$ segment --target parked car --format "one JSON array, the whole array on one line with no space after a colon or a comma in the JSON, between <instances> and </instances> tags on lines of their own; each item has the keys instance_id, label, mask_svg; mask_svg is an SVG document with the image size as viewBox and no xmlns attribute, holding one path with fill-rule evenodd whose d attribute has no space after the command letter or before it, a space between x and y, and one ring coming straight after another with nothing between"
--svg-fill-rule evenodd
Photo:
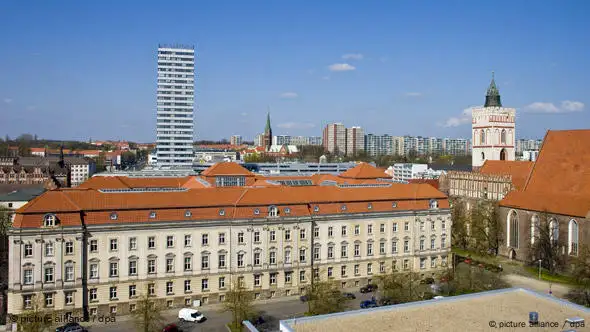
<instances>
[{"instance_id":1,"label":"parked car","mask_svg":"<svg viewBox=\"0 0 590 332\"><path fill-rule=\"evenodd\" d=\"M347 299L356 299L356 298L355 294L349 292L345 292L341 294L343 295L342 296L346 298Z\"/></svg>"},{"instance_id":2,"label":"parked car","mask_svg":"<svg viewBox=\"0 0 590 332\"><path fill-rule=\"evenodd\" d=\"M444 299L444 296L436 296L432 299L437 300Z\"/></svg>"},{"instance_id":3,"label":"parked car","mask_svg":"<svg viewBox=\"0 0 590 332\"><path fill-rule=\"evenodd\" d=\"M381 306L384 306L389 305L396 304L394 300L391 298L387 297L383 297L379 299L379 303L377 303Z\"/></svg>"},{"instance_id":4,"label":"parked car","mask_svg":"<svg viewBox=\"0 0 590 332\"><path fill-rule=\"evenodd\" d=\"M181 308L178 315L179 320L183 321L192 322L201 322L205 319L204 315L197 310L189 308Z\"/></svg>"},{"instance_id":5,"label":"parked car","mask_svg":"<svg viewBox=\"0 0 590 332\"><path fill-rule=\"evenodd\" d=\"M182 332L178 327L176 324L169 324L163 328L162 332Z\"/></svg>"},{"instance_id":6,"label":"parked car","mask_svg":"<svg viewBox=\"0 0 590 332\"><path fill-rule=\"evenodd\" d=\"M301 302L305 302L309 301L309 297L306 295L302 295L301 297L300 295L300 300Z\"/></svg>"},{"instance_id":7,"label":"parked car","mask_svg":"<svg viewBox=\"0 0 590 332\"><path fill-rule=\"evenodd\" d=\"M429 277L424 279L423 279L419 282L422 284L429 284L429 285L434 283L435 282L434 278Z\"/></svg>"},{"instance_id":8,"label":"parked car","mask_svg":"<svg viewBox=\"0 0 590 332\"><path fill-rule=\"evenodd\" d=\"M368 284L368 285L361 287L360 290L361 293L367 293L372 292L376 290L377 290L378 286L374 284Z\"/></svg>"},{"instance_id":9,"label":"parked car","mask_svg":"<svg viewBox=\"0 0 590 332\"><path fill-rule=\"evenodd\" d=\"M87 330L78 323L72 322L59 327L57 327L55 331L58 332L86 332Z\"/></svg>"},{"instance_id":10,"label":"parked car","mask_svg":"<svg viewBox=\"0 0 590 332\"><path fill-rule=\"evenodd\" d=\"M371 300L367 300L363 301L360 303L360 307L361 309L372 308L378 307L378 306L377 302L373 299Z\"/></svg>"}]
</instances>

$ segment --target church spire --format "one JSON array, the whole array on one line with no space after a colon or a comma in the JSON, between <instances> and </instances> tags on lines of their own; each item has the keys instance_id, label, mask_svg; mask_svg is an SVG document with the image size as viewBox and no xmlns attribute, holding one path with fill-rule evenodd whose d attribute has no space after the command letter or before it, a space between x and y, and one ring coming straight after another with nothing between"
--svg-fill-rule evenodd
<instances>
[{"instance_id":1,"label":"church spire","mask_svg":"<svg viewBox=\"0 0 590 332\"><path fill-rule=\"evenodd\" d=\"M268 111L267 114L267 118L266 122L265 133L268 133L272 131L271 126L270 115L270 111Z\"/></svg>"},{"instance_id":2,"label":"church spire","mask_svg":"<svg viewBox=\"0 0 590 332\"><path fill-rule=\"evenodd\" d=\"M502 107L500 94L495 82L495 76L493 71L492 74L492 79L489 86L487 90L485 103L484 107Z\"/></svg>"}]
</instances>

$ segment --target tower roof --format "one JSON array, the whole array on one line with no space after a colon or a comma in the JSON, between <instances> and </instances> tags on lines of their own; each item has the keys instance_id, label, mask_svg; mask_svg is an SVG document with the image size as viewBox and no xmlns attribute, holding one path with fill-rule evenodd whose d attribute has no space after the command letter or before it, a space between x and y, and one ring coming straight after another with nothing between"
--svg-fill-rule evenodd
<instances>
[{"instance_id":1,"label":"tower roof","mask_svg":"<svg viewBox=\"0 0 590 332\"><path fill-rule=\"evenodd\" d=\"M486 99L484 107L502 107L500 94L495 82L495 79L494 72L492 72L492 79L486 93Z\"/></svg>"},{"instance_id":2,"label":"tower roof","mask_svg":"<svg viewBox=\"0 0 590 332\"><path fill-rule=\"evenodd\" d=\"M270 112L267 112L267 118L266 122L265 133L271 132L271 127L270 116Z\"/></svg>"}]
</instances>

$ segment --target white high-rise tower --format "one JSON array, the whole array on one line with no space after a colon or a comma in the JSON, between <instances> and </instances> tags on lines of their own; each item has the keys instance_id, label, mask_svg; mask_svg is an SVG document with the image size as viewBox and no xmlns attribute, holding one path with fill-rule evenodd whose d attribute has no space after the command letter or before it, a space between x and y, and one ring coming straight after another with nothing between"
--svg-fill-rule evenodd
<instances>
[{"instance_id":1,"label":"white high-rise tower","mask_svg":"<svg viewBox=\"0 0 590 332\"><path fill-rule=\"evenodd\" d=\"M502 107L500 95L495 83L494 77L492 72L492 80L486 94L486 100L484 106L472 109L472 167L476 169L482 166L485 160L515 160L515 133L516 135L515 123L516 109Z\"/></svg>"},{"instance_id":2,"label":"white high-rise tower","mask_svg":"<svg viewBox=\"0 0 590 332\"><path fill-rule=\"evenodd\" d=\"M185 46L159 45L158 50L157 117L157 166L167 168L183 168L192 167L194 155L193 149L194 105L194 48Z\"/></svg>"}]
</instances>

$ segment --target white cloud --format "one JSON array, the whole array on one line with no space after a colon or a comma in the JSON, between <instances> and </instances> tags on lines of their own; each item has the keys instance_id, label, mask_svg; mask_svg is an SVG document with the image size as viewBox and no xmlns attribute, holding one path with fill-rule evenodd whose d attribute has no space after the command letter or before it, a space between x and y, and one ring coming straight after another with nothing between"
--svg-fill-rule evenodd
<instances>
[{"instance_id":1,"label":"white cloud","mask_svg":"<svg viewBox=\"0 0 590 332\"><path fill-rule=\"evenodd\" d=\"M358 54L344 54L342 57L342 59L349 60L362 60L364 58L363 54L360 54L356 53Z\"/></svg>"},{"instance_id":2,"label":"white cloud","mask_svg":"<svg viewBox=\"0 0 590 332\"><path fill-rule=\"evenodd\" d=\"M277 125L279 128L290 129L305 129L314 128L316 124L310 123L288 122L286 123L281 123Z\"/></svg>"},{"instance_id":3,"label":"white cloud","mask_svg":"<svg viewBox=\"0 0 590 332\"><path fill-rule=\"evenodd\" d=\"M559 107L554 104L550 102L535 102L528 105L524 107L524 111L532 113L561 113L578 112L583 110L585 105L581 102L577 101L573 101L565 100L567 101L562 101Z\"/></svg>"},{"instance_id":4,"label":"white cloud","mask_svg":"<svg viewBox=\"0 0 590 332\"><path fill-rule=\"evenodd\" d=\"M439 126L444 127L456 127L467 124L471 123L472 119L472 108L474 107L470 107L463 110L460 116L448 118L445 122L441 123L438 123ZM476 106L479 107L481 106Z\"/></svg>"},{"instance_id":5,"label":"white cloud","mask_svg":"<svg viewBox=\"0 0 590 332\"><path fill-rule=\"evenodd\" d=\"M291 99L298 98L298 94L294 92L285 92L280 94L280 98L287 99Z\"/></svg>"},{"instance_id":6,"label":"white cloud","mask_svg":"<svg viewBox=\"0 0 590 332\"><path fill-rule=\"evenodd\" d=\"M11 103L12 103L13 100L10 98L5 98L3 99L4 103L10 104Z\"/></svg>"},{"instance_id":7,"label":"white cloud","mask_svg":"<svg viewBox=\"0 0 590 332\"><path fill-rule=\"evenodd\" d=\"M333 64L328 67L330 71L336 71L334 72L343 71L351 71L356 69L355 67L349 64L345 63L336 63L338 64Z\"/></svg>"},{"instance_id":8,"label":"white cloud","mask_svg":"<svg viewBox=\"0 0 590 332\"><path fill-rule=\"evenodd\" d=\"M408 97L419 97L423 96L423 93L419 92L407 92L404 94Z\"/></svg>"}]
</instances>

